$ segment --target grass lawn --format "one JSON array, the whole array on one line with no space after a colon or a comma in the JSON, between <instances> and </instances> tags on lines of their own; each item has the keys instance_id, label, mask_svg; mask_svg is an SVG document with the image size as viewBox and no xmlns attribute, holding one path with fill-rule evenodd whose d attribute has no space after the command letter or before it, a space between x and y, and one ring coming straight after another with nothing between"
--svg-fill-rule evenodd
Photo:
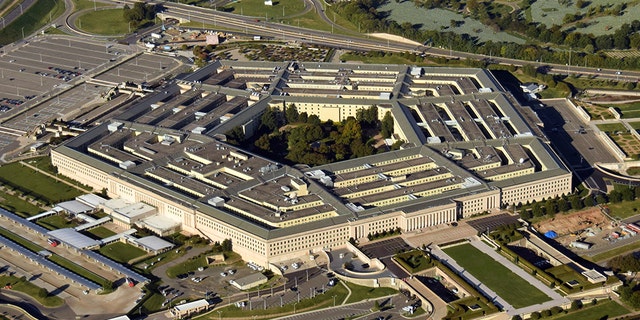
<instances>
[{"instance_id":1,"label":"grass lawn","mask_svg":"<svg viewBox=\"0 0 640 320\"><path fill-rule=\"evenodd\" d=\"M135 30L133 26L129 30L129 23L123 18L123 9L105 9L101 10L88 12L79 17L78 18L75 23L77 27L86 32L101 35L119 35L126 34Z\"/></svg>"},{"instance_id":2,"label":"grass lawn","mask_svg":"<svg viewBox=\"0 0 640 320\"><path fill-rule=\"evenodd\" d=\"M99 239L103 239L117 234L114 232L102 226L99 226L85 231Z\"/></svg>"},{"instance_id":3,"label":"grass lawn","mask_svg":"<svg viewBox=\"0 0 640 320\"><path fill-rule=\"evenodd\" d=\"M16 196L0 191L0 207L16 214L23 217L27 217L32 216L44 211L40 208Z\"/></svg>"},{"instance_id":4,"label":"grass lawn","mask_svg":"<svg viewBox=\"0 0 640 320\"><path fill-rule=\"evenodd\" d=\"M640 173L640 167L629 167L626 171L627 174L630 175L634 176L635 175L639 175Z\"/></svg>"},{"instance_id":5,"label":"grass lawn","mask_svg":"<svg viewBox=\"0 0 640 320\"><path fill-rule=\"evenodd\" d=\"M640 130L640 122L628 122L628 123L632 128L636 130Z\"/></svg>"},{"instance_id":6,"label":"grass lawn","mask_svg":"<svg viewBox=\"0 0 640 320\"><path fill-rule=\"evenodd\" d=\"M602 106L606 108L611 107L618 109L619 109L622 114L622 118L636 118L640 117L640 102L634 102L636 103L618 104L599 104Z\"/></svg>"},{"instance_id":7,"label":"grass lawn","mask_svg":"<svg viewBox=\"0 0 640 320\"><path fill-rule=\"evenodd\" d=\"M94 8L94 5L98 8L106 6L110 6L110 4L97 1L83 0L73 0L75 10L73 11L75 12L86 9L90 8Z\"/></svg>"},{"instance_id":8,"label":"grass lawn","mask_svg":"<svg viewBox=\"0 0 640 320\"><path fill-rule=\"evenodd\" d=\"M51 22L50 18L55 19L64 12L64 1L50 0L40 0L27 10L20 17L0 31L0 45L5 45L16 41L23 38L22 34L23 29L25 37L33 33L46 24Z\"/></svg>"},{"instance_id":9,"label":"grass lawn","mask_svg":"<svg viewBox=\"0 0 640 320\"><path fill-rule=\"evenodd\" d=\"M349 61L360 61L365 63L378 64L404 64L427 65L419 62L417 63L398 55L385 56L377 57L372 57L364 55L350 53L346 53L340 56L340 60Z\"/></svg>"},{"instance_id":10,"label":"grass lawn","mask_svg":"<svg viewBox=\"0 0 640 320\"><path fill-rule=\"evenodd\" d=\"M584 256L584 258L594 262L598 262L612 258L630 251L634 251L640 248L640 241L636 241L636 242L626 245L592 256Z\"/></svg>"},{"instance_id":11,"label":"grass lawn","mask_svg":"<svg viewBox=\"0 0 640 320\"><path fill-rule=\"evenodd\" d=\"M162 303L167 299L163 295L157 292L153 292L149 298L145 299L141 307L141 311L147 314L156 312L162 309Z\"/></svg>"},{"instance_id":12,"label":"grass lawn","mask_svg":"<svg viewBox=\"0 0 640 320\"><path fill-rule=\"evenodd\" d=\"M186 273L197 270L200 267L206 268L208 265L205 256L197 256L184 262L173 266L167 269L167 274L170 278L174 278L181 274Z\"/></svg>"},{"instance_id":13,"label":"grass lawn","mask_svg":"<svg viewBox=\"0 0 640 320\"><path fill-rule=\"evenodd\" d=\"M464 244L452 247L443 250L449 255L461 266L494 291L507 302L516 308L519 308L541 303L551 299L536 288L504 266L483 253L469 244Z\"/></svg>"},{"instance_id":14,"label":"grass lawn","mask_svg":"<svg viewBox=\"0 0 640 320\"><path fill-rule=\"evenodd\" d=\"M626 132L628 131L625 126L621 123L608 123L606 124L598 124L596 125L601 131L613 133L618 131L622 132Z\"/></svg>"},{"instance_id":15,"label":"grass lawn","mask_svg":"<svg viewBox=\"0 0 640 320\"><path fill-rule=\"evenodd\" d=\"M61 297L46 295L48 296L42 297L39 295L41 288L35 285L28 281L23 281L19 278L12 276L0 276L0 282L4 288L5 285L11 285L12 288L10 290L18 291L26 294L34 298L43 305L47 307L55 307L63 305L64 301Z\"/></svg>"},{"instance_id":16,"label":"grass lawn","mask_svg":"<svg viewBox=\"0 0 640 320\"><path fill-rule=\"evenodd\" d=\"M241 0L225 6L223 10L237 14L241 14L247 16L253 16L263 20L268 18L269 21L279 21L284 17L297 14L302 12L304 8L304 0L273 0L273 6L268 6L264 5L264 0Z\"/></svg>"},{"instance_id":17,"label":"grass lawn","mask_svg":"<svg viewBox=\"0 0 640 320\"><path fill-rule=\"evenodd\" d=\"M42 218L38 219L36 223L50 230L60 229L65 228L71 228L75 227L79 225L78 223L72 220L68 220L64 215L52 215Z\"/></svg>"},{"instance_id":18,"label":"grass lawn","mask_svg":"<svg viewBox=\"0 0 640 320\"><path fill-rule=\"evenodd\" d=\"M426 257L424 252L417 250L407 252L398 254L393 258L404 267L411 273L415 273L435 266L435 265L431 259Z\"/></svg>"},{"instance_id":19,"label":"grass lawn","mask_svg":"<svg viewBox=\"0 0 640 320\"><path fill-rule=\"evenodd\" d=\"M82 194L82 192L68 185L42 174L36 172L32 169L17 162L12 163L0 166L0 180L4 183L15 186L24 191L28 191L32 195L47 202L54 203L60 202L72 199Z\"/></svg>"},{"instance_id":20,"label":"grass lawn","mask_svg":"<svg viewBox=\"0 0 640 320\"><path fill-rule=\"evenodd\" d=\"M108 245L104 246L99 249L99 252L103 255L117 262L126 263L130 260L144 255L147 253L141 249L125 243L119 242L115 242Z\"/></svg>"},{"instance_id":21,"label":"grass lawn","mask_svg":"<svg viewBox=\"0 0 640 320\"><path fill-rule=\"evenodd\" d=\"M600 287L600 284L595 284L588 282L587 278L577 272L568 265L560 265L544 270L548 273L551 274L565 283L575 280L579 282L579 284L573 288L565 285L565 291L572 292L576 292L581 289L588 290L596 287Z\"/></svg>"},{"instance_id":22,"label":"grass lawn","mask_svg":"<svg viewBox=\"0 0 640 320\"><path fill-rule=\"evenodd\" d=\"M93 189L91 187L84 185L73 179L66 176L57 174L57 169L52 165L50 156L41 157L33 158L23 161L28 164L33 166L40 170L41 170L56 176L58 179L67 181L77 186L79 186L85 189L89 190ZM60 32L62 34L66 33Z\"/></svg>"},{"instance_id":23,"label":"grass lawn","mask_svg":"<svg viewBox=\"0 0 640 320\"><path fill-rule=\"evenodd\" d=\"M93 282L99 285L102 285L108 281L104 278L65 258L55 254L48 257L49 260L68 270Z\"/></svg>"},{"instance_id":24,"label":"grass lawn","mask_svg":"<svg viewBox=\"0 0 640 320\"><path fill-rule=\"evenodd\" d=\"M638 200L628 201L624 201L617 203L611 203L607 204L610 211L610 215L617 218L624 219L636 215L640 214L639 209L640 211L640 199Z\"/></svg>"},{"instance_id":25,"label":"grass lawn","mask_svg":"<svg viewBox=\"0 0 640 320\"><path fill-rule=\"evenodd\" d=\"M452 302L448 308L447 319L473 319L482 317L484 315L488 314L492 311L491 307L482 301L477 300L476 297L471 296L469 297L463 298ZM472 306L477 304L480 308L474 311L470 310L467 306Z\"/></svg>"},{"instance_id":26,"label":"grass lawn","mask_svg":"<svg viewBox=\"0 0 640 320\"><path fill-rule=\"evenodd\" d=\"M566 315L555 318L553 320L572 320L595 319L611 319L617 316L624 315L630 311L626 308L614 301L601 301L595 306L584 307L580 311L572 312Z\"/></svg>"},{"instance_id":27,"label":"grass lawn","mask_svg":"<svg viewBox=\"0 0 640 320\"><path fill-rule=\"evenodd\" d=\"M43 250L44 250L44 248L21 237L3 228L0 228L0 235L26 248L31 251L36 252Z\"/></svg>"},{"instance_id":28,"label":"grass lawn","mask_svg":"<svg viewBox=\"0 0 640 320\"><path fill-rule=\"evenodd\" d=\"M362 286L347 282L342 283L348 286L352 293L348 300L344 303L352 303L357 302L368 299L372 299L395 294L399 291L391 288L382 287L378 288L374 288Z\"/></svg>"}]
</instances>

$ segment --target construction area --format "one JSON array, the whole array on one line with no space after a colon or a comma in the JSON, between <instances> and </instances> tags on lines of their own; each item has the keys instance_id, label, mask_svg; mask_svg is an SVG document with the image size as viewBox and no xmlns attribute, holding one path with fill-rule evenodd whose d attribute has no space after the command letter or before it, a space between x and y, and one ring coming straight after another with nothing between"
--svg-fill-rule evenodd
<instances>
[{"instance_id":1,"label":"construction area","mask_svg":"<svg viewBox=\"0 0 640 320\"><path fill-rule=\"evenodd\" d=\"M611 220L597 207L593 207L582 211L554 217L554 218L539 222L533 225L540 233L554 240L573 251L579 254L593 255L607 251L619 246L635 241L634 237L640 232L640 227L635 223L621 223Z\"/></svg>"}]
</instances>

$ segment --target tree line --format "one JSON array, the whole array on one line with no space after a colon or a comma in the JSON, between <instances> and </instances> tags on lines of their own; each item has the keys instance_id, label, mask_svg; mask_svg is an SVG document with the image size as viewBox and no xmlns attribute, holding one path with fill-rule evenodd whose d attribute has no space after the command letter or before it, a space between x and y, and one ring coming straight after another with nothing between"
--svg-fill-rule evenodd
<instances>
[{"instance_id":1,"label":"tree line","mask_svg":"<svg viewBox=\"0 0 640 320\"><path fill-rule=\"evenodd\" d=\"M364 32L386 32L406 37L424 44L490 56L499 56L522 60L564 64L569 62L570 55L572 65L585 65L612 68L636 68L640 61L639 57L626 57L622 59L610 59L601 50L620 49L636 49L640 47L640 21L635 20L631 23L624 24L614 32L597 36L578 32L574 29L565 29L559 25L548 26L542 23L525 21L523 10L527 10L528 2L524 0L524 7L509 13L502 13L492 8L496 3L471 0L465 2L445 1L413 1L419 6L437 7L441 6L455 11L466 9L471 16L488 25L495 31L509 30L535 40L536 43L519 44L510 42L496 42L492 41L480 42L477 38L467 34L459 34L450 31L430 30L422 30L420 24L405 22L401 24L390 19L387 12L378 11L378 7L383 4L384 0L356 0L339 2L334 7L337 13L358 26ZM595 14L620 14L624 8L617 10L611 7L608 11L597 9ZM568 47L576 50L559 50L549 45Z\"/></svg>"},{"instance_id":2,"label":"tree line","mask_svg":"<svg viewBox=\"0 0 640 320\"><path fill-rule=\"evenodd\" d=\"M133 27L137 28L142 25L144 25L146 21L150 21L154 19L158 9L156 5L150 4L146 4L143 2L137 2L131 7L126 3L123 10L123 17L126 22L131 22Z\"/></svg>"}]
</instances>

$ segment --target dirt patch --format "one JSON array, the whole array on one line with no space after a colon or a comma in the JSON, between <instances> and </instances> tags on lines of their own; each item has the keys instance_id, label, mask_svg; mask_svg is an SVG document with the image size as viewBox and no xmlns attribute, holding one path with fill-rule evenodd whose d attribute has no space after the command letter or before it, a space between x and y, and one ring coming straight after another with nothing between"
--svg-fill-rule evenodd
<instances>
[{"instance_id":1,"label":"dirt patch","mask_svg":"<svg viewBox=\"0 0 640 320\"><path fill-rule=\"evenodd\" d=\"M535 226L538 231L543 234L549 231L555 231L560 236L567 235L591 227L604 227L605 225L609 225L609 220L601 213L599 208L596 207L565 215L557 215L556 217L536 223Z\"/></svg>"}]
</instances>

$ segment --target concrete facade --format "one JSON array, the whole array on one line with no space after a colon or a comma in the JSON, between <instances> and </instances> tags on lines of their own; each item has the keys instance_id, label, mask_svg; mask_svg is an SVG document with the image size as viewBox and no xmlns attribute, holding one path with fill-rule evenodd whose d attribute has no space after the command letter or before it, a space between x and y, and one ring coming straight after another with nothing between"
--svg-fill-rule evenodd
<instances>
[{"instance_id":1,"label":"concrete facade","mask_svg":"<svg viewBox=\"0 0 640 320\"><path fill-rule=\"evenodd\" d=\"M299 63L295 69L288 63L271 63L218 61L143 98L116 119L89 130L52 151L52 162L58 171L98 190L106 189L110 197L150 205L166 224L174 223L187 233L198 234L214 241L232 240L234 248L246 260L265 265L345 245L350 238L363 239L369 234L398 228L406 232L452 222L507 205L551 197L571 192L571 174L544 141L517 112L491 73L478 69L424 68L418 77L409 76L410 66ZM283 165L226 143L217 138L234 128L241 128L247 136L259 126L260 117L267 107L285 106L292 103L301 111L317 115L324 120L342 120L369 106L377 105L379 119L391 110L395 129L394 139L405 141L404 149L302 170ZM353 96L364 90L377 93L380 98L337 98L334 93L349 92ZM212 125L195 133L188 128L210 115ZM325 90L335 90L328 97ZM303 94L296 92L300 88L307 91Z\"/></svg>"}]
</instances>

